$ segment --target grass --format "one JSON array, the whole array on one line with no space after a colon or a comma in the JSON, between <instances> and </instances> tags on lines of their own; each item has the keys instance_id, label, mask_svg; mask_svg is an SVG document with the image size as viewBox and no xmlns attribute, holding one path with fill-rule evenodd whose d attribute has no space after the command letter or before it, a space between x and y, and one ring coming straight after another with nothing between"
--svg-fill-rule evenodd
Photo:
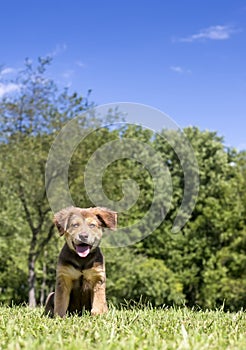
<instances>
[{"instance_id":1,"label":"grass","mask_svg":"<svg viewBox=\"0 0 246 350\"><path fill-rule=\"evenodd\" d=\"M82 317L75 316L64 319L50 319L42 315L42 308L32 309L25 307L11 307L1 306L0 311L0 349L18 350L23 349L31 350L35 349L60 350L64 349L73 350L77 349L118 350L124 349L129 350L139 349L143 350L174 349L195 349L199 350L208 349L227 349L246 350L246 313L241 311L237 313L227 313L220 310L216 311L196 311L185 308L156 309L151 307L140 307L116 309L112 306L108 314L96 317L92 317L87 314Z\"/></svg>"}]
</instances>

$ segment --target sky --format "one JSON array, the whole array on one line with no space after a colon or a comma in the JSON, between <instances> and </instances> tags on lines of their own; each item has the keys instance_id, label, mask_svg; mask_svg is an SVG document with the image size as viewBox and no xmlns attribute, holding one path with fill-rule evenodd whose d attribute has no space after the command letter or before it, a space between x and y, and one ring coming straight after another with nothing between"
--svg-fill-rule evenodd
<instances>
[{"instance_id":1,"label":"sky","mask_svg":"<svg viewBox=\"0 0 246 350\"><path fill-rule=\"evenodd\" d=\"M196 126L203 130L217 131L219 136L223 136L225 145L235 147L240 150L246 149L246 1L238 0L179 0L44 0L1 0L0 5L0 64L2 68L0 78L7 79L21 68L26 57L35 60L40 56L52 56L54 60L48 72L60 86L69 86L71 90L86 95L88 90L92 90L90 97L97 105L120 102L130 102L148 105L167 114L182 128L188 126ZM164 122L161 117L154 120L143 115L138 117L141 124L149 125L158 130L162 128ZM0 83L0 96L13 92L16 88L15 84Z\"/></svg>"}]
</instances>

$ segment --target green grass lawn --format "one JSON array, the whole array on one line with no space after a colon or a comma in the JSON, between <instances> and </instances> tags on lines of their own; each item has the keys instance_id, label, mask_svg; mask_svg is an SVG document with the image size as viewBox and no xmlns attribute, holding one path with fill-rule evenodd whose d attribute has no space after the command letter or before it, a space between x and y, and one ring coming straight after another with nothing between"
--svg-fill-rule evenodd
<instances>
[{"instance_id":1,"label":"green grass lawn","mask_svg":"<svg viewBox=\"0 0 246 350\"><path fill-rule=\"evenodd\" d=\"M246 350L246 312L230 313L219 311L194 311L184 308L155 309L150 307L123 308L118 310L111 306L109 313L103 316L93 317L86 315L79 317L75 316L64 319L50 319L42 315L42 308L32 309L25 307L16 307L10 308L2 306L0 310L0 349L30 349L48 349L52 350L73 349L96 349L100 350L109 349L124 349L128 350L139 349L153 350L160 349L237 349Z\"/></svg>"}]
</instances>

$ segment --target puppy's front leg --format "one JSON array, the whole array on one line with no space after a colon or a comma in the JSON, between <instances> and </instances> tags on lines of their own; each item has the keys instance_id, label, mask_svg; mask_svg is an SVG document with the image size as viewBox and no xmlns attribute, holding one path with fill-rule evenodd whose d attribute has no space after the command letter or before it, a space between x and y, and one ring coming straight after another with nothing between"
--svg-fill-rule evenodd
<instances>
[{"instance_id":1,"label":"puppy's front leg","mask_svg":"<svg viewBox=\"0 0 246 350\"><path fill-rule=\"evenodd\" d=\"M60 316L60 317L64 317L68 308L70 299L70 294L72 287L72 279L68 278L68 276L60 275L58 275L56 283L54 303L54 314Z\"/></svg>"},{"instance_id":2,"label":"puppy's front leg","mask_svg":"<svg viewBox=\"0 0 246 350\"><path fill-rule=\"evenodd\" d=\"M94 267L83 271L84 284L84 288L86 291L86 289L90 291L91 295L91 315L97 315L105 313L108 311L106 300L106 278L105 269L104 265L100 263L98 264L95 263Z\"/></svg>"},{"instance_id":3,"label":"puppy's front leg","mask_svg":"<svg viewBox=\"0 0 246 350\"><path fill-rule=\"evenodd\" d=\"M93 286L92 297L92 304L91 315L97 315L102 314L107 312L108 310L106 299L106 293L105 289L106 289L105 283L105 279L99 281Z\"/></svg>"}]
</instances>

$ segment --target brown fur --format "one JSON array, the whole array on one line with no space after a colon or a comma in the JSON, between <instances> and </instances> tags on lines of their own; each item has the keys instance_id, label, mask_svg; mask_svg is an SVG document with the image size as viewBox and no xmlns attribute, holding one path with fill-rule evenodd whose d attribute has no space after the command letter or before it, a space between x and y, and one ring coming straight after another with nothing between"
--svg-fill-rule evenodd
<instances>
[{"instance_id":1,"label":"brown fur","mask_svg":"<svg viewBox=\"0 0 246 350\"><path fill-rule=\"evenodd\" d=\"M81 314L83 310L89 310L93 316L107 312L107 307L105 291L106 277L104 259L99 246L100 241L102 237L103 228L106 227L113 230L116 229L117 217L117 213L104 208L89 208L85 209L74 207L69 207L58 212L54 217L54 221L60 234L65 236L66 241L61 251L59 256L56 274L56 283L55 292L50 293L46 301L45 310L45 314L52 317L56 315L63 317L68 313L76 313Z\"/></svg>"}]
</instances>

